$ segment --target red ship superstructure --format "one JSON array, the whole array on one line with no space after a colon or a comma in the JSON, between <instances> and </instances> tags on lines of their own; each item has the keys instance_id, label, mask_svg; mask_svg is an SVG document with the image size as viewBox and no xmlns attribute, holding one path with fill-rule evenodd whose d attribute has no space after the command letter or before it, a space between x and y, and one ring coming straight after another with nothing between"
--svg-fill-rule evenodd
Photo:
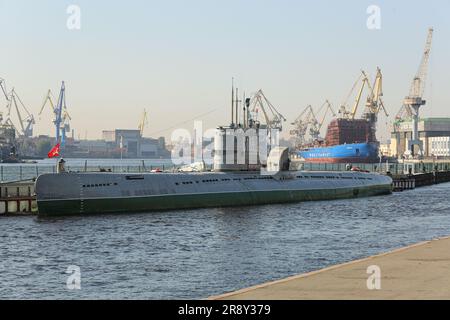
<instances>
[{"instance_id":1,"label":"red ship superstructure","mask_svg":"<svg viewBox=\"0 0 450 320\"><path fill-rule=\"evenodd\" d=\"M349 119L339 118L331 121L328 127L327 132L325 139L325 146L332 146L345 144L364 143L368 143L377 142L376 135L370 122L365 119Z\"/></svg>"}]
</instances>

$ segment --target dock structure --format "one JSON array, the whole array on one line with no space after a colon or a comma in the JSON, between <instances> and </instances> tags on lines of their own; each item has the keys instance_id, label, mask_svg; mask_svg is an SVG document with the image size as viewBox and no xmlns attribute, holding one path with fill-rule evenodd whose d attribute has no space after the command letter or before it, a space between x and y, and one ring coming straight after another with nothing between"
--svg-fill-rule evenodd
<instances>
[{"instance_id":1,"label":"dock structure","mask_svg":"<svg viewBox=\"0 0 450 320\"><path fill-rule=\"evenodd\" d=\"M32 214L37 212L37 206L34 188L34 181L20 181L18 182L0 183L0 215Z\"/></svg>"},{"instance_id":2,"label":"dock structure","mask_svg":"<svg viewBox=\"0 0 450 320\"><path fill-rule=\"evenodd\" d=\"M421 187L430 186L436 184L438 184L450 182L450 171L436 171L428 173L423 173L407 175L397 175L393 176L393 192L400 192L405 190L409 190Z\"/></svg>"},{"instance_id":3,"label":"dock structure","mask_svg":"<svg viewBox=\"0 0 450 320\"><path fill-rule=\"evenodd\" d=\"M212 300L360 300L367 300L380 299L384 300L399 299L429 299L450 300L450 237L424 242L386 253L308 273L268 283L210 298ZM373 282L374 270L379 270L379 281L378 286L373 286Z\"/></svg>"}]
</instances>

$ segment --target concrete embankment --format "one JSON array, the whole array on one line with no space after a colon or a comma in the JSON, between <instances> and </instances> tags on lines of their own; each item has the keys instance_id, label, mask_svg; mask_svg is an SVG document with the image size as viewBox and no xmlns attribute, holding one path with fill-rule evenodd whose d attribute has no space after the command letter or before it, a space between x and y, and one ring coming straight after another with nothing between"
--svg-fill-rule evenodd
<instances>
[{"instance_id":1,"label":"concrete embankment","mask_svg":"<svg viewBox=\"0 0 450 320\"><path fill-rule=\"evenodd\" d=\"M209 299L228 300L282 300L334 299L345 300L398 299L450 299L450 237L417 244L386 253L301 275L260 285L215 297ZM380 272L380 282L372 281L377 274L372 273L377 267Z\"/></svg>"}]
</instances>

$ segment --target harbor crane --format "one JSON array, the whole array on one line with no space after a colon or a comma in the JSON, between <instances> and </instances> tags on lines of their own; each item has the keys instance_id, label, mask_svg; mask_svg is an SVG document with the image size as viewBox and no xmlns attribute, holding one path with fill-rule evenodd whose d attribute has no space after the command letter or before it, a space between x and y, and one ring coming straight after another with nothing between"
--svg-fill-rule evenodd
<instances>
[{"instance_id":1,"label":"harbor crane","mask_svg":"<svg viewBox=\"0 0 450 320\"><path fill-rule=\"evenodd\" d=\"M334 118L335 116L336 118L336 113L335 113L329 100L326 100L318 110L317 113L312 112L311 116L310 125L310 135L313 142L319 141L323 140L320 136L321 131L325 122L327 116L330 111ZM325 110L322 117L320 121L319 122L318 117L315 116L322 112L325 107Z\"/></svg>"},{"instance_id":2,"label":"harbor crane","mask_svg":"<svg viewBox=\"0 0 450 320\"><path fill-rule=\"evenodd\" d=\"M6 84L4 79L0 78L0 87L7 101L9 101L8 92L7 94Z\"/></svg>"},{"instance_id":3,"label":"harbor crane","mask_svg":"<svg viewBox=\"0 0 450 320\"><path fill-rule=\"evenodd\" d=\"M57 104L54 103L54 98L51 90L48 90L47 94L45 97L38 116L41 116L46 106L50 105L52 112L54 117L53 122L55 126L56 134L56 139L57 143L65 143L65 135L67 131L70 131L70 126L69 122L72 118L68 112L65 99L65 85L63 81L61 88L60 95Z\"/></svg>"},{"instance_id":4,"label":"harbor crane","mask_svg":"<svg viewBox=\"0 0 450 320\"><path fill-rule=\"evenodd\" d=\"M333 117L335 117L337 116L329 100L326 100L324 104L320 107L318 113L320 113L323 108L326 107L321 121L320 121L317 133L317 139L319 139L320 132L322 129L325 122L327 116L330 111Z\"/></svg>"},{"instance_id":5,"label":"harbor crane","mask_svg":"<svg viewBox=\"0 0 450 320\"><path fill-rule=\"evenodd\" d=\"M355 83L345 101L342 105L339 111L341 118L344 118L354 120L358 111L365 88L369 89L369 94L366 100L365 109L363 117L376 125L378 113L383 110L387 117L388 115L382 99L383 94L382 87L382 74L380 68L377 68L377 73L373 85L371 84L367 73L363 70L361 70L361 74ZM357 87L360 82L360 87L353 104L352 111L348 111L347 106L348 101Z\"/></svg>"},{"instance_id":6,"label":"harbor crane","mask_svg":"<svg viewBox=\"0 0 450 320\"><path fill-rule=\"evenodd\" d=\"M337 116L332 107L331 103L327 99L318 110L317 113L314 110L311 105L307 106L292 124L294 126L294 130L291 130L290 134L294 136L296 140L297 147L301 147L306 145L307 143L312 142L313 143L321 140L320 133L324 125L327 116L330 111L334 118ZM309 127L310 141L306 140L306 134ZM321 113L323 111L323 115L320 121L317 115Z\"/></svg>"},{"instance_id":7,"label":"harbor crane","mask_svg":"<svg viewBox=\"0 0 450 320\"><path fill-rule=\"evenodd\" d=\"M264 118L266 124L268 129L282 130L282 126L286 119L280 112L278 112L271 102L267 99L262 90L259 90L250 100L247 104L247 111L251 109L253 113L258 114L259 110L261 110L263 114ZM250 119L249 115L247 115L247 118Z\"/></svg>"},{"instance_id":8,"label":"harbor crane","mask_svg":"<svg viewBox=\"0 0 450 320\"><path fill-rule=\"evenodd\" d=\"M411 85L409 95L404 100L404 107L401 109L406 109L405 111L401 110L402 113L405 112L412 115L412 138L409 145L409 151L412 157L416 155L416 145L418 148L418 155L423 156L423 144L419 137L418 129L419 113L420 108L426 104L426 100L423 99L426 86L426 81L428 68L428 64L430 56L434 29L430 27L428 34L420 65Z\"/></svg>"},{"instance_id":9,"label":"harbor crane","mask_svg":"<svg viewBox=\"0 0 450 320\"><path fill-rule=\"evenodd\" d=\"M310 125L310 133L313 138L317 135L318 136L320 132L319 126L320 126L319 122L316 117L313 109L311 105L308 105L301 113L292 124L294 127L294 129L290 131L290 134L295 137L296 143L296 147L300 148L307 144L306 134Z\"/></svg>"},{"instance_id":10,"label":"harbor crane","mask_svg":"<svg viewBox=\"0 0 450 320\"><path fill-rule=\"evenodd\" d=\"M148 114L146 110L147 109L144 109L143 114L141 118L141 120L138 126L138 128L140 132L141 137L143 136L145 127L148 125Z\"/></svg>"},{"instance_id":11,"label":"harbor crane","mask_svg":"<svg viewBox=\"0 0 450 320\"><path fill-rule=\"evenodd\" d=\"M7 92L5 81L4 79L0 78L0 85L1 91L2 91L7 102L8 104L9 102L9 98ZM0 112L0 125L3 121L3 112Z\"/></svg>"},{"instance_id":12,"label":"harbor crane","mask_svg":"<svg viewBox=\"0 0 450 320\"><path fill-rule=\"evenodd\" d=\"M356 115L357 110L359 106L362 95L364 88L368 82L368 78L366 74L363 70L361 70L361 74L355 82L345 100L341 105L339 109L339 114L340 118L349 119L354 119ZM361 82L361 86L353 104L351 111L349 111L348 104L348 102L355 91L357 87Z\"/></svg>"},{"instance_id":13,"label":"harbor crane","mask_svg":"<svg viewBox=\"0 0 450 320\"><path fill-rule=\"evenodd\" d=\"M365 110L363 116L364 119L368 120L371 124L372 128L375 133L376 130L376 126L378 119L378 115L382 109L387 118L389 115L385 107L382 99L383 93L382 81L383 77L380 68L377 68L377 72L373 86L367 80L367 85L369 89L369 94L366 101Z\"/></svg>"},{"instance_id":14,"label":"harbor crane","mask_svg":"<svg viewBox=\"0 0 450 320\"><path fill-rule=\"evenodd\" d=\"M7 123L12 125L11 114L11 110L13 106L16 113L19 125L19 130L14 126L20 135L26 137L32 137L33 133L33 126L35 122L34 116L29 112L25 105L16 92L14 87L9 95L7 110ZM25 113L24 117L20 110Z\"/></svg>"}]
</instances>

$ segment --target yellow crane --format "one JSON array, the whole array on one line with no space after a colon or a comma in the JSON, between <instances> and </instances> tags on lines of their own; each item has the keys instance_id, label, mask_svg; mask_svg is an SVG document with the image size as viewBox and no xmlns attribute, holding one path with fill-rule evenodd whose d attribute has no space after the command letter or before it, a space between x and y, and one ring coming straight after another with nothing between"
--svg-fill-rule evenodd
<instances>
[{"instance_id":1,"label":"yellow crane","mask_svg":"<svg viewBox=\"0 0 450 320\"><path fill-rule=\"evenodd\" d=\"M380 68L377 68L377 72L375 80L373 86L368 83L368 87L370 91L369 95L366 102L366 113L377 114L383 109L384 113L388 117L389 115L384 105L382 98L383 94L382 85L382 74Z\"/></svg>"},{"instance_id":2,"label":"yellow crane","mask_svg":"<svg viewBox=\"0 0 450 320\"><path fill-rule=\"evenodd\" d=\"M140 122L138 126L138 128L140 132L141 136L143 136L144 130L145 128L148 124L148 114L146 110L147 109L144 109L143 114L141 118Z\"/></svg>"},{"instance_id":3,"label":"yellow crane","mask_svg":"<svg viewBox=\"0 0 450 320\"><path fill-rule=\"evenodd\" d=\"M11 111L14 107L18 121L20 130L17 130L21 136L28 137L33 137L33 126L35 122L34 116L28 110L23 102L17 94L14 88L13 88L9 96L7 108L7 115L8 119L7 122L12 125L11 115ZM24 118L20 110L26 114Z\"/></svg>"},{"instance_id":4,"label":"yellow crane","mask_svg":"<svg viewBox=\"0 0 450 320\"><path fill-rule=\"evenodd\" d=\"M366 85L370 86L369 81L367 75L363 69L362 72L362 81L361 86L352 109L351 115L351 119L354 120L359 106L362 95L363 92Z\"/></svg>"},{"instance_id":5,"label":"yellow crane","mask_svg":"<svg viewBox=\"0 0 450 320\"><path fill-rule=\"evenodd\" d=\"M55 118L52 122L56 123L56 119L58 115L58 110L54 102L54 97L51 90L49 89L45 97L42 105L40 110L37 116L41 116L46 106L49 104L51 108L53 115L54 113ZM62 119L62 123L66 128L66 130L69 130L70 126L69 127L68 121L72 119L68 112L67 108L63 109Z\"/></svg>"},{"instance_id":6,"label":"yellow crane","mask_svg":"<svg viewBox=\"0 0 450 320\"><path fill-rule=\"evenodd\" d=\"M341 105L339 109L340 118L341 117L347 119L353 119L355 118L362 95L365 86L368 82L367 76L365 72L361 70L361 74L355 82L345 100ZM361 86L357 95L351 111L349 111L348 104L348 102L353 95L357 87L361 82Z\"/></svg>"}]
</instances>

